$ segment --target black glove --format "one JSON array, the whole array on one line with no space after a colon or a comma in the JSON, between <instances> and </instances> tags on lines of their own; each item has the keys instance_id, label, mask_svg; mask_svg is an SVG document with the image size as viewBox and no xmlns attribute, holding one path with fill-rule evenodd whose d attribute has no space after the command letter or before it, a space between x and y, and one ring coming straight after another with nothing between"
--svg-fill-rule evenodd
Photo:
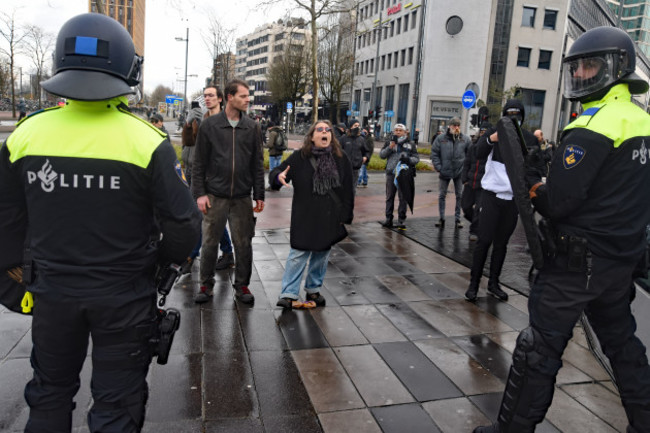
<instances>
[{"instance_id":1,"label":"black glove","mask_svg":"<svg viewBox=\"0 0 650 433\"><path fill-rule=\"evenodd\" d=\"M410 159L409 155L405 152L402 152L400 155L400 162L408 164L410 163Z\"/></svg>"}]
</instances>

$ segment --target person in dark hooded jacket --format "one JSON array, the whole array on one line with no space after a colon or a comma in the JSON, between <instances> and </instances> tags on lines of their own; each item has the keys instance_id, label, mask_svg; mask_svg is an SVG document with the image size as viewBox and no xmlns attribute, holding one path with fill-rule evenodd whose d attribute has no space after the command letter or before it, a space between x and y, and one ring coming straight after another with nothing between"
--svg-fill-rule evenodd
<instances>
[{"instance_id":1,"label":"person in dark hooded jacket","mask_svg":"<svg viewBox=\"0 0 650 433\"><path fill-rule=\"evenodd\" d=\"M361 129L358 120L353 119L350 123L348 133L340 139L342 149L346 154L352 165L355 182L355 188L356 188L360 167L369 159L369 154L366 145L366 141L365 137L361 135Z\"/></svg>"},{"instance_id":2,"label":"person in dark hooded jacket","mask_svg":"<svg viewBox=\"0 0 650 433\"><path fill-rule=\"evenodd\" d=\"M471 223L469 229L469 240L474 241L478 240L478 232L480 200L482 190L481 183L485 170L486 158L477 158L477 143L480 138L492 125L488 122L484 122L480 127L479 132L474 142L468 149L464 162L463 171L461 177L464 185L461 202L461 206L464 215Z\"/></svg>"}]
</instances>

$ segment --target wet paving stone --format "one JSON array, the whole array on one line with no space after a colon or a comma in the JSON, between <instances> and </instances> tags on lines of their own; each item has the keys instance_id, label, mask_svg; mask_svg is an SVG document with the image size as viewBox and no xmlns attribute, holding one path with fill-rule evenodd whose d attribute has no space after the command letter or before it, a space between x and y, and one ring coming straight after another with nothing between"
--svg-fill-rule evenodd
<instances>
[{"instance_id":1,"label":"wet paving stone","mask_svg":"<svg viewBox=\"0 0 650 433\"><path fill-rule=\"evenodd\" d=\"M249 352L257 351L276 350L285 350L289 347L277 323L272 310L250 309L240 311L239 317L241 329L242 330L246 347Z\"/></svg>"},{"instance_id":2,"label":"wet paving stone","mask_svg":"<svg viewBox=\"0 0 650 433\"><path fill-rule=\"evenodd\" d=\"M326 277L324 281L324 286L336 300L339 305L346 305L369 304L369 300L361 293L356 288L357 277L346 278L328 278Z\"/></svg>"},{"instance_id":3,"label":"wet paving stone","mask_svg":"<svg viewBox=\"0 0 650 433\"><path fill-rule=\"evenodd\" d=\"M430 359L464 394L469 395L501 391L503 388L503 382L488 371L477 361L472 358L451 340L446 338L442 339L417 341L415 344L429 360Z\"/></svg>"},{"instance_id":4,"label":"wet paving stone","mask_svg":"<svg viewBox=\"0 0 650 433\"><path fill-rule=\"evenodd\" d=\"M362 263L353 257L343 259L339 258L330 258L330 262L334 264L338 268L346 275L350 277L371 276L375 274L374 270L369 268L365 263Z\"/></svg>"},{"instance_id":5,"label":"wet paving stone","mask_svg":"<svg viewBox=\"0 0 650 433\"><path fill-rule=\"evenodd\" d=\"M382 258L381 263L389 267L396 273L401 275L410 274L418 274L423 272L408 262L399 257L391 257L387 258ZM393 274L393 272L386 274L387 275Z\"/></svg>"},{"instance_id":6,"label":"wet paving stone","mask_svg":"<svg viewBox=\"0 0 650 433\"><path fill-rule=\"evenodd\" d=\"M342 347L333 350L364 400L367 406L381 406L412 402L414 398L382 359L371 345Z\"/></svg>"},{"instance_id":7,"label":"wet paving stone","mask_svg":"<svg viewBox=\"0 0 650 433\"><path fill-rule=\"evenodd\" d=\"M180 354L170 355L167 365L152 364L148 378L151 397L147 406L147 418L158 422L167 422L179 420L188 420L199 419L202 415L202 394L201 383L202 375L201 360L203 355L197 353L186 355Z\"/></svg>"},{"instance_id":8,"label":"wet paving stone","mask_svg":"<svg viewBox=\"0 0 650 433\"><path fill-rule=\"evenodd\" d=\"M413 433L438 433L440 431L426 411L418 404L407 404L405 405L397 405L382 407L371 408L371 411L384 433L402 433L406 432Z\"/></svg>"},{"instance_id":9,"label":"wet paving stone","mask_svg":"<svg viewBox=\"0 0 650 433\"><path fill-rule=\"evenodd\" d=\"M511 354L484 335L470 335L472 336L457 337L451 338L454 342L473 358L479 362L485 369L498 378L505 382L507 378L512 359Z\"/></svg>"},{"instance_id":10,"label":"wet paving stone","mask_svg":"<svg viewBox=\"0 0 650 433\"><path fill-rule=\"evenodd\" d=\"M31 327L31 317L17 314L12 312L7 312L0 314L0 359L6 357L9 353L27 333Z\"/></svg>"},{"instance_id":11,"label":"wet paving stone","mask_svg":"<svg viewBox=\"0 0 650 433\"><path fill-rule=\"evenodd\" d=\"M618 431L600 418L601 413L595 414L590 411L577 401L571 398L564 392L560 389L556 389L551 406L545 418L561 431L568 432L581 431L599 433L614 433Z\"/></svg>"},{"instance_id":12,"label":"wet paving stone","mask_svg":"<svg viewBox=\"0 0 650 433\"><path fill-rule=\"evenodd\" d=\"M391 257L395 256L392 252L387 250L374 242L353 242L348 243L341 243L340 248L347 253L347 254L356 258L368 258ZM354 236L350 238L354 241Z\"/></svg>"},{"instance_id":13,"label":"wet paving stone","mask_svg":"<svg viewBox=\"0 0 650 433\"><path fill-rule=\"evenodd\" d=\"M328 347L327 341L314 319L307 310L286 310L282 311L276 310L274 312L277 322L290 350L295 350L312 349Z\"/></svg>"},{"instance_id":14,"label":"wet paving stone","mask_svg":"<svg viewBox=\"0 0 650 433\"><path fill-rule=\"evenodd\" d=\"M476 426L490 424L490 422L480 410L466 398L463 397L459 398L447 399L421 403L422 407L429 415L440 429L443 433L468 432L472 432Z\"/></svg>"},{"instance_id":15,"label":"wet paving stone","mask_svg":"<svg viewBox=\"0 0 650 433\"><path fill-rule=\"evenodd\" d=\"M514 330L505 323L494 316L477 307L474 303L468 302L464 299L456 299L454 300L445 300L440 302L440 305L445 307L455 315L466 322L486 333L499 332L506 332Z\"/></svg>"},{"instance_id":16,"label":"wet paving stone","mask_svg":"<svg viewBox=\"0 0 650 433\"><path fill-rule=\"evenodd\" d=\"M529 322L528 315L506 302L503 302L491 296L488 296L477 299L475 305L490 314L494 316L514 329L520 331L529 326Z\"/></svg>"},{"instance_id":17,"label":"wet paving stone","mask_svg":"<svg viewBox=\"0 0 650 433\"><path fill-rule=\"evenodd\" d=\"M353 286L355 291L362 294L370 303L378 304L385 303L393 303L400 302L400 299L387 287L374 277L358 277L353 280Z\"/></svg>"},{"instance_id":18,"label":"wet paving stone","mask_svg":"<svg viewBox=\"0 0 650 433\"><path fill-rule=\"evenodd\" d=\"M147 420L143 426L142 433L196 433L203 432L203 423L200 419L194 420L186 420L167 422L159 422L156 420L150 420L150 417L147 417ZM241 431L246 432L246 429Z\"/></svg>"},{"instance_id":19,"label":"wet paving stone","mask_svg":"<svg viewBox=\"0 0 650 433\"><path fill-rule=\"evenodd\" d=\"M498 414L502 398L502 393L495 393L493 394L483 394L469 397L470 401L476 405L486 416L490 421L487 425L491 424L496 421ZM535 430L535 433L560 433L561 431L554 427L547 419L538 424ZM566 430L567 433L572 432L586 432L590 430L577 429L579 430Z\"/></svg>"},{"instance_id":20,"label":"wet paving stone","mask_svg":"<svg viewBox=\"0 0 650 433\"><path fill-rule=\"evenodd\" d=\"M203 412L206 420L211 420L223 418L259 418L259 405L255 390L255 384L247 353L243 352L229 352L221 350L214 353L205 353L203 357Z\"/></svg>"},{"instance_id":21,"label":"wet paving stone","mask_svg":"<svg viewBox=\"0 0 650 433\"><path fill-rule=\"evenodd\" d=\"M241 419L222 419L205 422L205 432L208 433L265 433L265 430L262 424L262 420L258 418L245 418ZM201 432L204 430L198 430L195 432Z\"/></svg>"},{"instance_id":22,"label":"wet paving stone","mask_svg":"<svg viewBox=\"0 0 650 433\"><path fill-rule=\"evenodd\" d=\"M314 410L301 379L296 365L289 351L256 351L250 353L250 359L252 370L260 373L254 375L256 391L260 406L260 410L266 426L268 426L268 419L272 417L305 416ZM274 431L288 431L286 430L270 430Z\"/></svg>"},{"instance_id":23,"label":"wet paving stone","mask_svg":"<svg viewBox=\"0 0 650 433\"><path fill-rule=\"evenodd\" d=\"M414 284L403 276L399 275L386 275L384 276L377 276L376 278L404 302L415 301L430 300L431 298L427 295Z\"/></svg>"},{"instance_id":24,"label":"wet paving stone","mask_svg":"<svg viewBox=\"0 0 650 433\"><path fill-rule=\"evenodd\" d=\"M381 429L368 409L361 409L357 410L343 411L319 414L319 417L324 433L381 433Z\"/></svg>"},{"instance_id":25,"label":"wet paving stone","mask_svg":"<svg viewBox=\"0 0 650 433\"><path fill-rule=\"evenodd\" d=\"M234 352L245 352L246 349L243 340L237 312L228 310L205 310L201 312L202 332L202 351L205 353L213 353L221 351Z\"/></svg>"},{"instance_id":26,"label":"wet paving stone","mask_svg":"<svg viewBox=\"0 0 650 433\"><path fill-rule=\"evenodd\" d=\"M364 408L365 404L336 356L330 348L293 351L292 355L295 361L308 394L316 412L321 413L353 409Z\"/></svg>"},{"instance_id":27,"label":"wet paving stone","mask_svg":"<svg viewBox=\"0 0 650 433\"><path fill-rule=\"evenodd\" d=\"M435 366L412 342L395 342L372 345L413 396L419 401L424 401L458 397L464 395L440 369Z\"/></svg>"},{"instance_id":28,"label":"wet paving stone","mask_svg":"<svg viewBox=\"0 0 650 433\"><path fill-rule=\"evenodd\" d=\"M396 341L405 341L406 337L385 317L377 309L374 305L362 305L358 306L344 306L343 309L350 317L355 324L367 339L372 343L378 343Z\"/></svg>"},{"instance_id":29,"label":"wet paving stone","mask_svg":"<svg viewBox=\"0 0 650 433\"><path fill-rule=\"evenodd\" d=\"M284 269L280 261L274 257L270 260L255 260L254 265L259 275L263 275L265 280L281 281L284 273Z\"/></svg>"},{"instance_id":30,"label":"wet paving stone","mask_svg":"<svg viewBox=\"0 0 650 433\"><path fill-rule=\"evenodd\" d=\"M458 299L462 297L459 294L451 290L437 279L437 278L429 274L413 274L411 275L406 275L405 277L433 299L435 300L446 299Z\"/></svg>"},{"instance_id":31,"label":"wet paving stone","mask_svg":"<svg viewBox=\"0 0 650 433\"><path fill-rule=\"evenodd\" d=\"M561 386L562 390L592 412L592 413L597 414L608 421L614 428L621 432L625 431L628 425L627 417L624 408L619 405L620 399L618 395L599 383L583 383Z\"/></svg>"},{"instance_id":32,"label":"wet paving stone","mask_svg":"<svg viewBox=\"0 0 650 433\"><path fill-rule=\"evenodd\" d=\"M442 333L432 326L409 307L407 303L395 303L393 304L386 304L376 305L377 309L386 317L390 320L390 322L410 340L415 340L436 338L445 337Z\"/></svg>"},{"instance_id":33,"label":"wet paving stone","mask_svg":"<svg viewBox=\"0 0 650 433\"><path fill-rule=\"evenodd\" d=\"M481 333L479 330L456 316L448 309L436 302L432 301L410 302L409 306L417 313L434 327L447 336L452 336L471 335Z\"/></svg>"},{"instance_id":34,"label":"wet paving stone","mask_svg":"<svg viewBox=\"0 0 650 433\"><path fill-rule=\"evenodd\" d=\"M375 276L382 275L393 275L398 273L394 269L386 264L383 258L355 258L357 263L365 268L365 272L364 275L371 275Z\"/></svg>"},{"instance_id":35,"label":"wet paving stone","mask_svg":"<svg viewBox=\"0 0 650 433\"><path fill-rule=\"evenodd\" d=\"M325 308L318 308L311 311L311 313L328 342L331 347L364 344L368 344L368 341L350 318L341 307L329 306Z\"/></svg>"},{"instance_id":36,"label":"wet paving stone","mask_svg":"<svg viewBox=\"0 0 650 433\"><path fill-rule=\"evenodd\" d=\"M28 359L10 359L0 363L0 405L2 409L0 417L0 431L23 431L27 420L28 412L27 404L25 403L23 391L26 384L33 376L33 372Z\"/></svg>"}]
</instances>

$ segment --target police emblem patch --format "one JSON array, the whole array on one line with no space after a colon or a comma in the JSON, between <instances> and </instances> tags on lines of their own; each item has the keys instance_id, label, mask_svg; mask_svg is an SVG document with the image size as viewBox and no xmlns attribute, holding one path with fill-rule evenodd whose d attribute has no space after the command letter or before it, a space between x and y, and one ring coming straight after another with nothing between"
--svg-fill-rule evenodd
<instances>
[{"instance_id":1,"label":"police emblem patch","mask_svg":"<svg viewBox=\"0 0 650 433\"><path fill-rule=\"evenodd\" d=\"M563 159L564 169L569 169L573 168L579 164L587 153L582 147L574 145L570 145L565 148Z\"/></svg>"},{"instance_id":2,"label":"police emblem patch","mask_svg":"<svg viewBox=\"0 0 650 433\"><path fill-rule=\"evenodd\" d=\"M189 187L189 185L187 181L183 170L179 161L176 161L175 165L175 169L176 173L185 185Z\"/></svg>"}]
</instances>

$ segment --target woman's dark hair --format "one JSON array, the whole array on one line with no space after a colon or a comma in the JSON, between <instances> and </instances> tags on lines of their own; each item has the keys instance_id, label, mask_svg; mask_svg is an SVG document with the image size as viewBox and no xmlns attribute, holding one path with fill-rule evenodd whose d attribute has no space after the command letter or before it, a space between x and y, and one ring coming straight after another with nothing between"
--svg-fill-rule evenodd
<instances>
[{"instance_id":1,"label":"woman's dark hair","mask_svg":"<svg viewBox=\"0 0 650 433\"><path fill-rule=\"evenodd\" d=\"M303 145L301 149L301 154L307 158L311 157L312 153L312 149L314 145L312 140L316 127L319 123L323 123L327 125L332 130L330 131L331 137L331 143L333 150L333 154L338 157L342 157L342 151L341 146L336 137L334 133L332 123L328 120L318 120L312 124L304 138Z\"/></svg>"}]
</instances>

